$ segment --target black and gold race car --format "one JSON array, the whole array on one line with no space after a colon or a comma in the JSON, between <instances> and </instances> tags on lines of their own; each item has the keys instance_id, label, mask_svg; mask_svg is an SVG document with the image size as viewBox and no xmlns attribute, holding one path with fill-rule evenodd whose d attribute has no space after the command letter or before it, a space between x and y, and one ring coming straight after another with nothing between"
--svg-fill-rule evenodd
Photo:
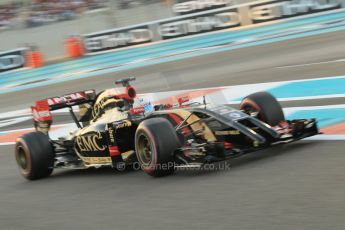
<instances>
[{"instance_id":1,"label":"black and gold race car","mask_svg":"<svg viewBox=\"0 0 345 230\"><path fill-rule=\"evenodd\" d=\"M286 120L280 105L274 97L268 93L264 92L255 93L246 97L242 102L239 110L226 105L214 105L205 103L190 103L183 97L178 106L164 104L152 105L152 111L147 112L143 106L135 107L134 102L137 97L135 88L128 83L135 78L129 78L115 82L121 87L105 90L97 94L93 89L38 101L32 108L33 119L36 132L26 134L18 138L15 147L15 156L22 175L29 180L33 180L48 177L55 168L67 168L76 169L107 166L116 168L131 167L136 164L149 175L158 177L172 174L177 167L201 167L206 164L222 161L278 144L291 142L314 135L319 133L315 119ZM78 128L67 137L52 140L48 135L52 120L51 111L68 107L71 115ZM75 106L79 106L79 115L75 114L74 110Z\"/></svg>"}]
</instances>

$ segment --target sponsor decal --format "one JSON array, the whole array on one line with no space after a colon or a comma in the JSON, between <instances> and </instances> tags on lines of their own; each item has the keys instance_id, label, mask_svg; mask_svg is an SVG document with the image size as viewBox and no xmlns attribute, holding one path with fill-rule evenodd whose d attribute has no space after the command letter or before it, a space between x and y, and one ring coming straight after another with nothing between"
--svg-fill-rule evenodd
<instances>
[{"instance_id":1,"label":"sponsor decal","mask_svg":"<svg viewBox=\"0 0 345 230\"><path fill-rule=\"evenodd\" d=\"M87 51L90 52L100 51L129 46L134 45L141 44L153 41L153 35L152 31L147 26L142 27L134 27L127 29L117 30L113 31L103 32L93 35L84 35L84 44Z\"/></svg>"},{"instance_id":2,"label":"sponsor decal","mask_svg":"<svg viewBox=\"0 0 345 230\"><path fill-rule=\"evenodd\" d=\"M245 5L240 5L232 7L226 7L221 9L204 12L170 20L170 22L160 22L158 34L159 33L163 39L168 39L202 33L224 29L243 26L292 17L309 14L330 10L340 9L345 7L345 0L287 0L285 1L261 1L255 2Z\"/></svg>"},{"instance_id":3,"label":"sponsor decal","mask_svg":"<svg viewBox=\"0 0 345 230\"><path fill-rule=\"evenodd\" d=\"M229 4L227 0L198 0L180 3L174 5L174 10L181 13L185 12L190 13L196 10L206 10L204 11L180 16L130 27L99 32L83 36L86 49L89 53L130 46L162 40L170 39L215 31L261 23L271 21L315 13L345 8L345 0L310 0L258 1L240 5L218 8L215 6L220 6L225 3ZM215 7L218 9L208 10Z\"/></svg>"},{"instance_id":4,"label":"sponsor decal","mask_svg":"<svg viewBox=\"0 0 345 230\"><path fill-rule=\"evenodd\" d=\"M140 107L131 108L130 110L130 114L135 115L139 114L143 114L145 111L145 107L144 106L140 106Z\"/></svg>"},{"instance_id":5,"label":"sponsor decal","mask_svg":"<svg viewBox=\"0 0 345 230\"><path fill-rule=\"evenodd\" d=\"M178 3L174 4L173 7L173 12L180 15L199 12L213 9L224 7L232 4L233 0L196 0L190 1L178 1Z\"/></svg>"},{"instance_id":6,"label":"sponsor decal","mask_svg":"<svg viewBox=\"0 0 345 230\"><path fill-rule=\"evenodd\" d=\"M226 131L215 131L215 135L223 136L226 135L239 135L240 133L240 131L238 130L228 130Z\"/></svg>"},{"instance_id":7,"label":"sponsor decal","mask_svg":"<svg viewBox=\"0 0 345 230\"><path fill-rule=\"evenodd\" d=\"M82 160L83 161L87 164L107 164L112 162L111 159L111 157L80 157Z\"/></svg>"},{"instance_id":8,"label":"sponsor decal","mask_svg":"<svg viewBox=\"0 0 345 230\"><path fill-rule=\"evenodd\" d=\"M177 20L166 23L162 23L160 24L158 33L161 35L162 39L168 39L190 35L192 35L206 32L219 30L229 28L241 26L241 20L240 22L239 12L236 11L236 9L231 9L216 13L211 13L200 15L195 16L191 16L182 20Z\"/></svg>"},{"instance_id":9,"label":"sponsor decal","mask_svg":"<svg viewBox=\"0 0 345 230\"><path fill-rule=\"evenodd\" d=\"M131 121L127 120L123 120L125 121L118 121L114 123L114 125L116 128L117 129L125 128L127 127L131 127L132 125Z\"/></svg>"},{"instance_id":10,"label":"sponsor decal","mask_svg":"<svg viewBox=\"0 0 345 230\"><path fill-rule=\"evenodd\" d=\"M105 98L103 98L97 102L93 107L92 112L92 117L95 118L99 117L102 114L103 110L104 107L106 102L109 99Z\"/></svg>"},{"instance_id":11,"label":"sponsor decal","mask_svg":"<svg viewBox=\"0 0 345 230\"><path fill-rule=\"evenodd\" d=\"M109 140L112 145L116 145L115 136L115 132L113 127L109 127L108 130Z\"/></svg>"},{"instance_id":12,"label":"sponsor decal","mask_svg":"<svg viewBox=\"0 0 345 230\"><path fill-rule=\"evenodd\" d=\"M37 101L35 105L31 107L34 124L36 131L40 131L45 133L49 133L48 132L52 123L52 117L47 100L40 100L42 101Z\"/></svg>"},{"instance_id":13,"label":"sponsor decal","mask_svg":"<svg viewBox=\"0 0 345 230\"><path fill-rule=\"evenodd\" d=\"M76 92L78 93L74 93L66 95L60 97L56 97L47 99L49 105L56 105L68 103L73 102L78 100L82 100L87 99L85 93L83 92Z\"/></svg>"},{"instance_id":14,"label":"sponsor decal","mask_svg":"<svg viewBox=\"0 0 345 230\"><path fill-rule=\"evenodd\" d=\"M102 98L95 103L92 110L92 118L95 119L99 117L104 113L107 108L111 108L113 109L117 107L117 104L119 100L114 99L114 98L109 96L109 97L106 96ZM127 114L119 112L118 114L117 112L117 116L119 120L121 119L125 119L127 118Z\"/></svg>"},{"instance_id":15,"label":"sponsor decal","mask_svg":"<svg viewBox=\"0 0 345 230\"><path fill-rule=\"evenodd\" d=\"M324 11L338 9L345 7L345 0L287 0L285 1L273 1L268 3L264 3L256 4L250 6L250 12L252 13L252 17L253 23L256 23L264 21L268 21L277 19L302 15Z\"/></svg>"},{"instance_id":16,"label":"sponsor decal","mask_svg":"<svg viewBox=\"0 0 345 230\"><path fill-rule=\"evenodd\" d=\"M51 114L49 110L38 110L37 108L33 107L32 110L32 114L35 121L44 121L46 119L51 120Z\"/></svg>"},{"instance_id":17,"label":"sponsor decal","mask_svg":"<svg viewBox=\"0 0 345 230\"><path fill-rule=\"evenodd\" d=\"M104 151L106 148L106 146L101 143L99 143L103 140L100 132L97 132L97 133L90 135L89 134L81 136L77 136L76 141L77 146L78 146L80 151L85 152L93 152Z\"/></svg>"},{"instance_id":18,"label":"sponsor decal","mask_svg":"<svg viewBox=\"0 0 345 230\"><path fill-rule=\"evenodd\" d=\"M20 48L22 49L18 49L4 52L0 53L0 72L16 69L24 67L26 61L25 60L25 52L28 50L25 48Z\"/></svg>"}]
</instances>

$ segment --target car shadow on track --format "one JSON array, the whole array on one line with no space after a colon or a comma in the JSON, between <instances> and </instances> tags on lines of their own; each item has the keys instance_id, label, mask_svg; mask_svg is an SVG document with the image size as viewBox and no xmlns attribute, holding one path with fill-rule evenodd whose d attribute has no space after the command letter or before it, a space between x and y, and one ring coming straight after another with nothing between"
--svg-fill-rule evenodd
<instances>
[{"instance_id":1,"label":"car shadow on track","mask_svg":"<svg viewBox=\"0 0 345 230\"><path fill-rule=\"evenodd\" d=\"M228 173L235 170L240 169L251 166L253 164L257 164L261 162L266 163L273 161L279 160L279 157L301 153L301 151L307 151L311 146L315 147L316 145L321 144L320 142L310 141L303 141L301 142L297 142L284 145L280 145L271 147L266 149L244 155L236 158L221 162L216 162L214 167L209 167L198 169L194 169L178 170L177 176L181 177L196 176L203 176L216 174L223 173Z\"/></svg>"},{"instance_id":2,"label":"car shadow on track","mask_svg":"<svg viewBox=\"0 0 345 230\"><path fill-rule=\"evenodd\" d=\"M266 162L270 161L275 160L279 157L289 154L290 155L297 154L301 151L305 151L311 146L315 147L319 142L311 141L304 141L283 145L276 146L256 152L250 153L246 155L236 158L229 160L208 165L205 167L198 169L186 168L188 169L177 169L173 177L184 177L207 176L220 173L227 173L237 169L241 169L245 166L247 166L261 162ZM114 169L110 168L89 168L91 169L71 170L56 170L50 179L59 179L67 177L70 178L89 177L93 178L100 177L104 178L117 176L126 177L131 177L137 174L145 174L140 170L127 169L123 171L118 171Z\"/></svg>"},{"instance_id":3,"label":"car shadow on track","mask_svg":"<svg viewBox=\"0 0 345 230\"><path fill-rule=\"evenodd\" d=\"M132 174L137 172L134 170L127 169L122 171L119 171L115 169L107 167L100 167L102 168L98 168L78 169L72 169L56 170L53 175L52 177L56 178L67 177L76 177L85 176L94 177L103 176L101 177L108 176L123 175L127 175Z\"/></svg>"}]
</instances>

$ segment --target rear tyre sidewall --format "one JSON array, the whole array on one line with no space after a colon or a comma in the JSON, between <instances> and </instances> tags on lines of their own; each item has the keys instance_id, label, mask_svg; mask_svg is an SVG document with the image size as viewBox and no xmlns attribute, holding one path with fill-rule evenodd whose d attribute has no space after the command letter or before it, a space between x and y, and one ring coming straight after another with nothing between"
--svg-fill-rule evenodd
<instances>
[{"instance_id":1,"label":"rear tyre sidewall","mask_svg":"<svg viewBox=\"0 0 345 230\"><path fill-rule=\"evenodd\" d=\"M24 135L18 138L15 147L15 156L21 175L25 178L29 180L35 180L50 176L53 171L54 163L54 159L55 155L51 144L47 135L46 135L41 132L33 132ZM21 159L23 160L23 157L25 157L26 167L23 167Z\"/></svg>"}]
</instances>

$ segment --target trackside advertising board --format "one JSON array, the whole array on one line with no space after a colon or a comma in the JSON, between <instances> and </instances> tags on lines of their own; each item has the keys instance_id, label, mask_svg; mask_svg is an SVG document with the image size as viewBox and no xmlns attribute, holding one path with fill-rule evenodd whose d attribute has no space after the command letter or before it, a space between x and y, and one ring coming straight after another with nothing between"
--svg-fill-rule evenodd
<instances>
[{"instance_id":1,"label":"trackside advertising board","mask_svg":"<svg viewBox=\"0 0 345 230\"><path fill-rule=\"evenodd\" d=\"M0 72L3 72L7 71L24 67L26 60L25 54L28 49L26 48L21 48L17 49L3 52L0 52Z\"/></svg>"},{"instance_id":2,"label":"trackside advertising board","mask_svg":"<svg viewBox=\"0 0 345 230\"><path fill-rule=\"evenodd\" d=\"M256 24L299 16L345 8L345 0L287 0L283 1L258 1L245 4L227 7L190 14L171 18L118 29L110 30L83 35L84 43L87 52L91 53L131 46L139 44L162 40L165 40L210 32L220 30Z\"/></svg>"},{"instance_id":3,"label":"trackside advertising board","mask_svg":"<svg viewBox=\"0 0 345 230\"><path fill-rule=\"evenodd\" d=\"M224 7L228 6L233 5L233 0L176 0L175 3L172 8L173 12L177 15L182 15L210 10Z\"/></svg>"}]
</instances>

